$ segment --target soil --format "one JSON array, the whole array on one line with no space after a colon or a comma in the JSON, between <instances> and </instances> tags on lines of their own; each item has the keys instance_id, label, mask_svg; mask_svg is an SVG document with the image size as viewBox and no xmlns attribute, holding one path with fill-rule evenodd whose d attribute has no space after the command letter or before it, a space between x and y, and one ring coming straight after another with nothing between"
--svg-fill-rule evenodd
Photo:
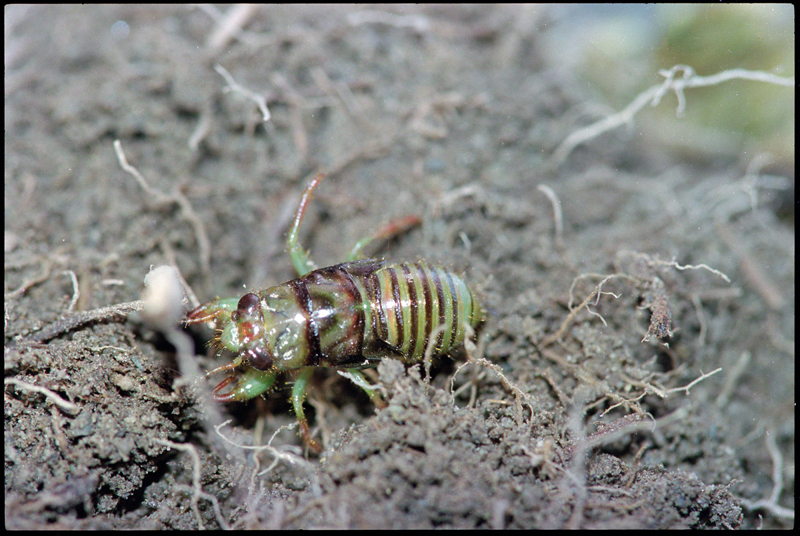
<instances>
[{"instance_id":1,"label":"soil","mask_svg":"<svg viewBox=\"0 0 800 536\"><path fill-rule=\"evenodd\" d=\"M4 371L5 524L12 529L383 528L779 528L794 524L794 277L793 152L752 173L753 137L692 146L672 141L646 112L633 129L617 128L576 147L562 163L551 158L567 135L597 119L579 108L597 96L542 52L540 37L553 13L511 6L374 8L280 6L242 9L243 21L226 27L212 8L109 6L6 7ZM423 258L464 275L490 312L476 347L435 361L430 372L386 358L368 375L387 403L379 410L360 389L331 369L315 372L306 407L321 456L303 449L288 401L290 379L264 398L222 407L208 402L214 379L179 388L174 383L189 373L165 335L135 314L103 314L100 321L69 323L82 313L137 300L150 267L174 264L201 302L283 282L295 276L284 245L285 231L305 184L319 170L327 172L302 223L301 240L320 267L343 261L354 243L395 219L416 213L423 222L369 252L396 262ZM214 332L202 326L190 329L197 365L207 371L232 359L206 347ZM227 87L219 65L241 86L265 98L269 121L252 99ZM114 139L149 185L149 191L119 165ZM762 187L768 175L779 187Z\"/></svg>"}]
</instances>

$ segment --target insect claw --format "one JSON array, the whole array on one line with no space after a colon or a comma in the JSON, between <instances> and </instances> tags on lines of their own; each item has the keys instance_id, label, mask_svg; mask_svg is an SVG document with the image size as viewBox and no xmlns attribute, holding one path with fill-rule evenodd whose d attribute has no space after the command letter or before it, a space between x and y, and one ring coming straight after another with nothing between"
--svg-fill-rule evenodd
<instances>
[{"instance_id":1,"label":"insect claw","mask_svg":"<svg viewBox=\"0 0 800 536\"><path fill-rule=\"evenodd\" d=\"M242 372L230 374L216 386L212 390L212 394L215 401L224 403L229 402L242 402L256 397L268 391L273 385L277 377L277 371L264 371L248 368ZM234 371L241 363L234 361L206 373L206 377L217 372ZM230 391L220 394L225 388L232 385Z\"/></svg>"},{"instance_id":2,"label":"insect claw","mask_svg":"<svg viewBox=\"0 0 800 536\"><path fill-rule=\"evenodd\" d=\"M219 392L226 388L229 385L237 381L236 376L229 376L223 380L212 390L212 394L215 401L223 403L244 400L239 396L237 394L237 389L235 388L225 394L219 394Z\"/></svg>"},{"instance_id":3,"label":"insect claw","mask_svg":"<svg viewBox=\"0 0 800 536\"><path fill-rule=\"evenodd\" d=\"M234 374L228 376L212 389L212 394L215 401L222 403L245 400L246 398L241 396L240 390L235 385L232 390L225 394L218 393L234 382L238 382L239 378ZM237 360L218 367L206 373L205 378L209 378L211 375L222 372L234 371L238 365Z\"/></svg>"}]
</instances>

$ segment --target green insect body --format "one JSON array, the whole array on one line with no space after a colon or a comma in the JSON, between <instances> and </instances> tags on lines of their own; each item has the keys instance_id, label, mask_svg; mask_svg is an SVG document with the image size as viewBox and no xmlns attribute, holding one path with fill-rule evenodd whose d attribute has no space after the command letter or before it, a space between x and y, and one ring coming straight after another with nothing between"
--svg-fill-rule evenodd
<instances>
[{"instance_id":1,"label":"green insect body","mask_svg":"<svg viewBox=\"0 0 800 536\"><path fill-rule=\"evenodd\" d=\"M476 331L486 315L474 295L461 278L449 271L422 262L387 265L385 260L354 260L317 270L298 242L298 229L311 194L323 175L318 175L306 189L297 210L288 241L290 255L300 277L283 284L245 295L239 299L216 299L191 311L187 315L187 324L216 321L220 329L219 344L238 355L233 361L210 372L233 371L212 391L219 402L242 401L258 396L270 389L281 372L298 372L291 397L304 442L316 450L321 450L311 438L302 405L307 385L315 367L330 367L349 371L352 376L363 379L359 369L375 366L382 357L393 354L407 363L420 362L430 346L434 355L444 354L464 343L470 325ZM349 258L358 258L369 239L358 243ZM391 225L376 237L397 233L397 225ZM376 394L364 388L374 400Z\"/></svg>"}]
</instances>

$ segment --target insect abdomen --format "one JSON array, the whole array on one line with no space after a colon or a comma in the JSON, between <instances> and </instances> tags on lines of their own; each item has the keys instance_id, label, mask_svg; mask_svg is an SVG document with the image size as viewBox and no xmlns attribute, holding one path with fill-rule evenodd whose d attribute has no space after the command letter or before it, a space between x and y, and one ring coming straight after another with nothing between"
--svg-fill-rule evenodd
<instances>
[{"instance_id":1,"label":"insect abdomen","mask_svg":"<svg viewBox=\"0 0 800 536\"><path fill-rule=\"evenodd\" d=\"M366 260L340 264L316 270L281 287L291 289L294 304L283 316L291 316L293 310L301 314L306 350L305 366L349 367L369 366L392 350L409 362L421 360L431 339L435 335L433 355L444 353L464 342L467 323L476 329L485 316L474 295L460 277L448 271L423 262L392 265L386 266L385 261Z\"/></svg>"},{"instance_id":2,"label":"insect abdomen","mask_svg":"<svg viewBox=\"0 0 800 536\"><path fill-rule=\"evenodd\" d=\"M473 294L461 278L450 272L423 262L385 266L364 278L369 304L369 326L374 337L384 342L401 354L409 362L418 361L423 357L430 340L435 337L433 355L446 352L464 342L467 323L476 329L483 319L483 312Z\"/></svg>"}]
</instances>

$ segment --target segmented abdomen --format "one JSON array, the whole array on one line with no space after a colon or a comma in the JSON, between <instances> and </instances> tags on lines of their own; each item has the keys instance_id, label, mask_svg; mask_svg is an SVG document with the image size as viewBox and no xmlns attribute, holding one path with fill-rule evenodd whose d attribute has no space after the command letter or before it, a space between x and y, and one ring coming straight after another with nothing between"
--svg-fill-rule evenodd
<instances>
[{"instance_id":1,"label":"segmented abdomen","mask_svg":"<svg viewBox=\"0 0 800 536\"><path fill-rule=\"evenodd\" d=\"M461 278L446 270L421 262L412 264L408 263L383 267L365 278L371 330L374 336L386 343L410 361L416 361L423 357L430 341L435 336L433 355L437 355L463 343L467 323L475 329L483 318L482 311L473 294Z\"/></svg>"},{"instance_id":2,"label":"segmented abdomen","mask_svg":"<svg viewBox=\"0 0 800 536\"><path fill-rule=\"evenodd\" d=\"M474 295L459 276L424 262L386 265L385 261L366 260L346 263L316 270L290 283L305 318L308 353L307 365L340 367L351 366L368 366L391 351L398 353L408 362L421 361L431 339L435 337L433 355L444 353L462 344L466 333L466 323L476 329L485 317Z\"/></svg>"}]
</instances>

